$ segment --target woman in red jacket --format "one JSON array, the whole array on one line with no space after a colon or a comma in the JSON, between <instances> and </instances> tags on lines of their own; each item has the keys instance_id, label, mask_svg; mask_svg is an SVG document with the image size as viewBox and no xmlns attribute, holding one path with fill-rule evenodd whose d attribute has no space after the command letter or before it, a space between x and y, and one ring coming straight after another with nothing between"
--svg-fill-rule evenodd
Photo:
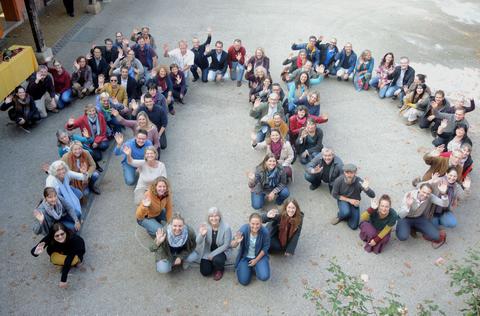
<instances>
[{"instance_id":1,"label":"woman in red jacket","mask_svg":"<svg viewBox=\"0 0 480 316\"><path fill-rule=\"evenodd\" d=\"M55 91L57 102L57 108L62 109L68 104L72 101L71 76L64 68L59 61L55 60L53 62L53 67L49 67L48 70L53 76Z\"/></svg>"},{"instance_id":2,"label":"woman in red jacket","mask_svg":"<svg viewBox=\"0 0 480 316\"><path fill-rule=\"evenodd\" d=\"M87 137L92 137L95 139L91 145L90 143L91 148L99 158L102 156L101 152L106 150L109 145L109 141L107 137L107 127L105 119L102 113L98 113L96 108L94 104L89 104L85 106L85 114L75 119L73 117L69 119L65 127L68 130L72 130L78 128L83 131L85 128L90 136Z\"/></svg>"},{"instance_id":3,"label":"woman in red jacket","mask_svg":"<svg viewBox=\"0 0 480 316\"><path fill-rule=\"evenodd\" d=\"M325 123L329 119L325 115L319 116L310 115L307 108L304 106L298 106L297 109L297 113L289 118L289 127L290 143L294 144L298 136L301 129L306 126L307 120L310 117L314 119L317 124Z\"/></svg>"}]
</instances>

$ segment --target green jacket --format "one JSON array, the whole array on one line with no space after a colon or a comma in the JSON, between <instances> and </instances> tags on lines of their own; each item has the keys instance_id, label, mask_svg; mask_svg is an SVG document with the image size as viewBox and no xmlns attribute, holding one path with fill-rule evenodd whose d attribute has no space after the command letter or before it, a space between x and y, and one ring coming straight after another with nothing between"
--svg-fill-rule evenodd
<instances>
[{"instance_id":1,"label":"green jacket","mask_svg":"<svg viewBox=\"0 0 480 316\"><path fill-rule=\"evenodd\" d=\"M154 241L150 247L150 251L155 253L155 262L162 260L167 260L172 263L176 258L182 259L182 261L188 257L188 255L194 251L196 247L196 236L194 231L188 225L188 238L186 242L186 247L181 253L174 257L171 253L167 237L164 242L158 246Z\"/></svg>"}]
</instances>

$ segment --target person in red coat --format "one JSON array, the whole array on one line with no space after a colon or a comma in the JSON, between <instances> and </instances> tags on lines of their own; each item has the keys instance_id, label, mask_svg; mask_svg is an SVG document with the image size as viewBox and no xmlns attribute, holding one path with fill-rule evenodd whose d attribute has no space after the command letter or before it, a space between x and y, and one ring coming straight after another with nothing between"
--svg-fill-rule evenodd
<instances>
[{"instance_id":1,"label":"person in red coat","mask_svg":"<svg viewBox=\"0 0 480 316\"><path fill-rule=\"evenodd\" d=\"M304 106L299 106L297 109L297 113L289 118L289 128L290 142L294 144L298 136L301 129L306 126L307 120L309 118L313 118L317 124L324 123L328 121L328 117L326 115L318 116L310 115L307 108Z\"/></svg>"},{"instance_id":2,"label":"person in red coat","mask_svg":"<svg viewBox=\"0 0 480 316\"><path fill-rule=\"evenodd\" d=\"M71 77L70 73L65 70L65 69L58 60L53 60L53 67L49 67L48 70L53 77L54 83L55 92L57 101L57 108L62 109L68 104L72 101Z\"/></svg>"},{"instance_id":3,"label":"person in red coat","mask_svg":"<svg viewBox=\"0 0 480 316\"><path fill-rule=\"evenodd\" d=\"M93 143L90 145L92 150L97 155L100 157L102 156L101 152L106 150L109 146L109 141L107 135L107 127L105 119L102 113L98 113L96 108L94 104L89 104L85 106L85 114L81 116L76 119L72 117L68 121L64 127L68 130L72 130L78 128L83 131L86 130L89 136L92 135L94 139Z\"/></svg>"}]
</instances>

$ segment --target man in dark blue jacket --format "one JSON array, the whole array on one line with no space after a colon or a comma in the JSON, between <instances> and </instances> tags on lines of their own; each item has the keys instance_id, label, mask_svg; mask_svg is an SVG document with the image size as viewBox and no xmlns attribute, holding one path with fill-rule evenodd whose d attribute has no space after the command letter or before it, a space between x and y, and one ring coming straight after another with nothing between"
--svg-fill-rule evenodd
<instances>
[{"instance_id":1,"label":"man in dark blue jacket","mask_svg":"<svg viewBox=\"0 0 480 316\"><path fill-rule=\"evenodd\" d=\"M344 81L348 81L349 77L353 76L353 72L354 72L357 59L356 55L352 48L352 43L346 43L342 51L338 53L335 57L335 66L333 75L337 74L337 80L339 81L343 79Z\"/></svg>"},{"instance_id":2,"label":"man in dark blue jacket","mask_svg":"<svg viewBox=\"0 0 480 316\"><path fill-rule=\"evenodd\" d=\"M192 40L193 47L191 50L194 54L194 65L192 65L190 69L192 73L193 77L192 81L194 82L198 80L199 78L198 72L198 68L202 69L201 70L202 76L201 78L203 82L207 82L209 64L208 59L205 55L205 50L207 45L210 45L211 41L211 31L208 27L207 32L208 36L205 42L202 44L200 44L199 38L195 37Z\"/></svg>"},{"instance_id":3,"label":"man in dark blue jacket","mask_svg":"<svg viewBox=\"0 0 480 316\"><path fill-rule=\"evenodd\" d=\"M206 53L205 51L205 56L211 58L211 62L209 67L208 76L208 81L220 81L229 78L229 73L227 72L228 64L228 56L227 52L223 50L223 42L217 41L215 44L215 50L210 51L207 47Z\"/></svg>"}]
</instances>

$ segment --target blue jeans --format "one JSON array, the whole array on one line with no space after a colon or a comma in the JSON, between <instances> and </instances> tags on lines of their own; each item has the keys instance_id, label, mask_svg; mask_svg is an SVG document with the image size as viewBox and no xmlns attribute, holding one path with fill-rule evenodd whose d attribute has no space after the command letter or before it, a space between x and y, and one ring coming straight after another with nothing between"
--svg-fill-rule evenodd
<instances>
[{"instance_id":1,"label":"blue jeans","mask_svg":"<svg viewBox=\"0 0 480 316\"><path fill-rule=\"evenodd\" d=\"M126 162L122 162L123 174L125 183L130 186L134 186L137 181L137 179L136 168L130 165Z\"/></svg>"},{"instance_id":2,"label":"blue jeans","mask_svg":"<svg viewBox=\"0 0 480 316\"><path fill-rule=\"evenodd\" d=\"M156 265L157 272L162 273L167 273L171 271L172 269L172 262L171 262L166 259L162 259L157 262ZM195 251L194 251L188 255L187 258L182 261L183 269L187 269L189 264L199 259L199 254Z\"/></svg>"},{"instance_id":3,"label":"blue jeans","mask_svg":"<svg viewBox=\"0 0 480 316\"><path fill-rule=\"evenodd\" d=\"M67 89L59 95L57 103L57 107L58 109L62 109L68 104L72 101L72 91L71 89Z\"/></svg>"},{"instance_id":4,"label":"blue jeans","mask_svg":"<svg viewBox=\"0 0 480 316\"><path fill-rule=\"evenodd\" d=\"M146 229L147 233L152 236L155 236L158 229L159 228L163 228L163 224L161 223L162 221L166 222L167 221L166 216L166 209L162 209L161 213L157 217L151 218L147 218L140 220L137 219L137 223L141 226Z\"/></svg>"},{"instance_id":5,"label":"blue jeans","mask_svg":"<svg viewBox=\"0 0 480 316\"><path fill-rule=\"evenodd\" d=\"M449 228L453 228L457 226L457 221L454 215L451 211L448 211L441 214L435 214L433 218L431 220L434 225L438 228L441 226Z\"/></svg>"},{"instance_id":6,"label":"blue jeans","mask_svg":"<svg viewBox=\"0 0 480 316\"><path fill-rule=\"evenodd\" d=\"M410 234L412 228L413 228L421 232L427 238L430 240L439 240L440 238L439 229L429 220L423 216L415 218L410 218L406 217L397 221L396 230L396 234L398 239L402 241L407 240Z\"/></svg>"},{"instance_id":7,"label":"blue jeans","mask_svg":"<svg viewBox=\"0 0 480 316\"><path fill-rule=\"evenodd\" d=\"M389 86L387 85L380 89L379 93L379 97L382 98L389 98L393 96L395 91L396 91L401 88L399 86L393 85Z\"/></svg>"},{"instance_id":8,"label":"blue jeans","mask_svg":"<svg viewBox=\"0 0 480 316\"><path fill-rule=\"evenodd\" d=\"M245 69L244 65L242 65L237 62L232 62L231 73L231 79L234 81L240 81L241 83L244 73Z\"/></svg>"},{"instance_id":9,"label":"blue jeans","mask_svg":"<svg viewBox=\"0 0 480 316\"><path fill-rule=\"evenodd\" d=\"M60 219L60 222L65 225L65 227L72 231L75 231L75 223L73 219L72 219L68 213ZM77 215L78 217L78 214ZM80 218L79 219L80 221Z\"/></svg>"},{"instance_id":10,"label":"blue jeans","mask_svg":"<svg viewBox=\"0 0 480 316\"><path fill-rule=\"evenodd\" d=\"M256 138L257 143L262 142L265 140L266 136L269 131L270 127L266 125L262 125L260 129L257 133Z\"/></svg>"},{"instance_id":11,"label":"blue jeans","mask_svg":"<svg viewBox=\"0 0 480 316\"><path fill-rule=\"evenodd\" d=\"M339 219L343 220L347 220L347 224L352 230L356 230L358 228L360 216L359 209L359 207L356 207L347 202L343 201L337 200L337 204L339 209L337 216Z\"/></svg>"},{"instance_id":12,"label":"blue jeans","mask_svg":"<svg viewBox=\"0 0 480 316\"><path fill-rule=\"evenodd\" d=\"M92 174L91 178L90 179L91 183L94 184L98 179L100 175L99 174L97 171L94 171ZM89 187L87 186L82 194L87 195L91 193Z\"/></svg>"},{"instance_id":13,"label":"blue jeans","mask_svg":"<svg viewBox=\"0 0 480 316\"><path fill-rule=\"evenodd\" d=\"M240 260L236 269L237 278L240 284L245 285L245 286L249 284L251 280L253 272L254 270L258 280L267 281L270 277L270 272L269 259L267 255L265 255L258 261L254 267L249 267L248 262L253 259L245 257Z\"/></svg>"},{"instance_id":14,"label":"blue jeans","mask_svg":"<svg viewBox=\"0 0 480 316\"><path fill-rule=\"evenodd\" d=\"M252 208L258 210L263 208L265 201L266 193L262 192L260 193L251 192L251 200ZM277 205L281 205L286 198L288 198L289 194L290 194L288 188L286 187L279 192L275 201Z\"/></svg>"},{"instance_id":15,"label":"blue jeans","mask_svg":"<svg viewBox=\"0 0 480 316\"><path fill-rule=\"evenodd\" d=\"M371 87L378 88L379 83L380 79L379 77L376 77L372 78L369 82L369 84Z\"/></svg>"}]
</instances>

